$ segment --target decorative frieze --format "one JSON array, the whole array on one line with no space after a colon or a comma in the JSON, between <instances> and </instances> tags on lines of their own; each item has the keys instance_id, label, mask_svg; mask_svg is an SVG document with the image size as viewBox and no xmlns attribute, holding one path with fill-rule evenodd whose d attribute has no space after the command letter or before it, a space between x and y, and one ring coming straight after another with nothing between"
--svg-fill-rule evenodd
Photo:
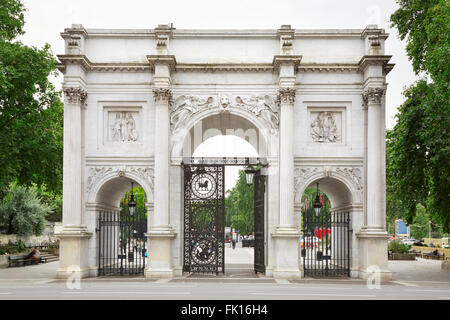
<instances>
[{"instance_id":1,"label":"decorative frieze","mask_svg":"<svg viewBox=\"0 0 450 320\"><path fill-rule=\"evenodd\" d=\"M280 88L278 92L277 101L278 105L282 104L280 103L289 104L293 104L295 101L296 89L292 87L287 87L283 88Z\"/></svg>"},{"instance_id":2,"label":"decorative frieze","mask_svg":"<svg viewBox=\"0 0 450 320\"><path fill-rule=\"evenodd\" d=\"M171 109L170 121L172 132L176 133L184 126L189 118L201 111L209 109L218 109L220 113L226 113L233 109L241 109L250 112L266 124L273 132L279 128L279 120L278 109L273 98L268 95L259 95L237 96L230 100L230 95L222 94L215 96L206 96L182 95L176 99Z\"/></svg>"},{"instance_id":3,"label":"decorative frieze","mask_svg":"<svg viewBox=\"0 0 450 320\"><path fill-rule=\"evenodd\" d=\"M335 171L344 175L354 182L355 185L358 191L363 189L363 182L362 171L360 168L354 167L343 167L345 168L338 167Z\"/></svg>"},{"instance_id":4,"label":"decorative frieze","mask_svg":"<svg viewBox=\"0 0 450 320\"><path fill-rule=\"evenodd\" d=\"M141 178L146 181L149 181L150 186L154 186L154 172L153 168L149 167L122 166L110 166L96 167L98 166L88 168L88 176L86 182L86 193L90 194L93 190L94 192L93 188L99 181L108 175L112 174L112 176L123 177L130 173L135 175Z\"/></svg>"},{"instance_id":5,"label":"decorative frieze","mask_svg":"<svg viewBox=\"0 0 450 320\"><path fill-rule=\"evenodd\" d=\"M201 110L207 108L213 108L215 105L215 100L212 96L206 97L202 97L190 95L182 95L176 99L171 109L170 122L172 131L177 132L185 123L187 119Z\"/></svg>"},{"instance_id":6,"label":"decorative frieze","mask_svg":"<svg viewBox=\"0 0 450 320\"><path fill-rule=\"evenodd\" d=\"M340 167L324 166L322 167L298 167L294 169L294 194L297 194L302 186L308 187L304 185L313 175L317 175L319 180L326 177L334 178L343 182L339 175L345 177L346 180L354 186L354 190L360 192L363 190L364 186L362 168L358 167Z\"/></svg>"},{"instance_id":7,"label":"decorative frieze","mask_svg":"<svg viewBox=\"0 0 450 320\"><path fill-rule=\"evenodd\" d=\"M279 121L278 110L274 101L268 94L263 96L252 96L248 98L244 97L236 96L236 107L244 108L251 112L262 119L265 123L269 125L271 129L278 129L279 125Z\"/></svg>"},{"instance_id":8,"label":"decorative frieze","mask_svg":"<svg viewBox=\"0 0 450 320\"><path fill-rule=\"evenodd\" d=\"M68 87L63 89L65 97L66 98L68 103L75 104L79 104L84 107L87 97L87 92L83 89L79 87Z\"/></svg>"}]
</instances>

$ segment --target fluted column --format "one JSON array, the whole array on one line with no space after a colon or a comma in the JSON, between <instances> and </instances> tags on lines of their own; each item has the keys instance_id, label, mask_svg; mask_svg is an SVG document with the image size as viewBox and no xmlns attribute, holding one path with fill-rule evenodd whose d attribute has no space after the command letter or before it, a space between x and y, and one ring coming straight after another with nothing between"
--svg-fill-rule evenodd
<instances>
[{"instance_id":1,"label":"fluted column","mask_svg":"<svg viewBox=\"0 0 450 320\"><path fill-rule=\"evenodd\" d=\"M153 228L169 227L169 140L169 110L172 97L172 91L168 88L154 88L153 93L155 101L155 130L156 134L155 145L155 175L154 206L155 211L154 212L152 229Z\"/></svg>"},{"instance_id":2,"label":"fluted column","mask_svg":"<svg viewBox=\"0 0 450 320\"><path fill-rule=\"evenodd\" d=\"M59 268L56 273L57 278L66 278L75 273L81 277L85 277L89 276L90 272L88 265L88 243L87 239L93 235L89 232L83 220L83 186L82 182L83 172L83 121L82 117L87 97L87 93L81 86L64 87L65 100L64 109L64 143L63 166L63 226L59 233L54 234L60 239L60 259Z\"/></svg>"},{"instance_id":3,"label":"fluted column","mask_svg":"<svg viewBox=\"0 0 450 320\"><path fill-rule=\"evenodd\" d=\"M69 87L64 89L65 98L64 111L64 129L63 178L63 226L80 226L82 223L82 148L82 121L81 117L87 96L87 92L83 89L79 87Z\"/></svg>"},{"instance_id":4,"label":"fluted column","mask_svg":"<svg viewBox=\"0 0 450 320\"><path fill-rule=\"evenodd\" d=\"M293 125L294 113L293 113L295 97L295 88L289 87L279 89L279 94L278 98L280 107L280 152L279 157L280 183L279 196L280 202L279 225L281 227L293 227L296 225L293 217L294 197L294 161L293 144L294 130Z\"/></svg>"},{"instance_id":5,"label":"fluted column","mask_svg":"<svg viewBox=\"0 0 450 320\"><path fill-rule=\"evenodd\" d=\"M384 198L383 196L385 192L384 187L384 178L385 172L383 148L384 140L383 123L382 100L384 95L385 89L381 87L369 87L364 90L363 95L363 102L367 109L367 149L368 149L366 162L367 168L367 205L366 228L375 231L379 231L383 232L385 229L385 217Z\"/></svg>"}]
</instances>

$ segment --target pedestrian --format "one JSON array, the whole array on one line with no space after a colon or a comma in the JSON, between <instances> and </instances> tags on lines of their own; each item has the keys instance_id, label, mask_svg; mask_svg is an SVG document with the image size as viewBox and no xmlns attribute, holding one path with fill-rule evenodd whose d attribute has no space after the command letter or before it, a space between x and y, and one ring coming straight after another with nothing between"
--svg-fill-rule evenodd
<instances>
[{"instance_id":1,"label":"pedestrian","mask_svg":"<svg viewBox=\"0 0 450 320\"><path fill-rule=\"evenodd\" d=\"M231 240L232 244L232 248L235 249L236 245L236 241L234 238Z\"/></svg>"},{"instance_id":2,"label":"pedestrian","mask_svg":"<svg viewBox=\"0 0 450 320\"><path fill-rule=\"evenodd\" d=\"M32 260L34 264L38 264L41 263L42 259L40 255L40 254L39 250L33 247L30 252L27 256L26 258Z\"/></svg>"}]
</instances>

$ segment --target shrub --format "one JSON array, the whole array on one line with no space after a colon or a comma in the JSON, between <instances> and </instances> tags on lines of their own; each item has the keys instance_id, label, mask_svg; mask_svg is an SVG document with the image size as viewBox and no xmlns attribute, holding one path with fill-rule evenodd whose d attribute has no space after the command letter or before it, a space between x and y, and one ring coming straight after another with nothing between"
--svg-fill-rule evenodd
<instances>
[{"instance_id":1,"label":"shrub","mask_svg":"<svg viewBox=\"0 0 450 320\"><path fill-rule=\"evenodd\" d=\"M394 240L389 243L388 250L394 253L408 253L410 246L402 243L398 241Z\"/></svg>"},{"instance_id":2,"label":"shrub","mask_svg":"<svg viewBox=\"0 0 450 320\"><path fill-rule=\"evenodd\" d=\"M0 205L0 223L4 225L8 234L16 234L24 236L35 235L41 235L45 229L46 217L52 210L50 206L43 204L38 196L38 191L36 186L27 187L18 185L17 183L12 183L9 188L9 192Z\"/></svg>"},{"instance_id":3,"label":"shrub","mask_svg":"<svg viewBox=\"0 0 450 320\"><path fill-rule=\"evenodd\" d=\"M8 244L0 245L0 255L8 254L12 254L23 253L27 251L28 251L28 249L23 241L19 240L14 243L11 242L11 240Z\"/></svg>"}]
</instances>

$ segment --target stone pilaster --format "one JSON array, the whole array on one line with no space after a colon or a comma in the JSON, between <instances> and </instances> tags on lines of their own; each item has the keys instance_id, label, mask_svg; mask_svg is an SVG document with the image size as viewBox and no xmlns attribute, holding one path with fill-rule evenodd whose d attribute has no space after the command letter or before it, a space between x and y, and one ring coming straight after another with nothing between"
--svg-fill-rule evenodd
<instances>
[{"instance_id":1,"label":"stone pilaster","mask_svg":"<svg viewBox=\"0 0 450 320\"><path fill-rule=\"evenodd\" d=\"M170 74L174 69L176 62L173 56L166 55L146 56L154 69L154 74L153 78L154 82L153 94L155 103L155 163L154 167L155 171L154 182L154 211L147 235L149 255L148 260L148 267L145 271L146 278L169 278L173 277L172 249L172 241L176 234L171 225L169 216L170 210L170 173L169 169L170 163L169 149L170 145L170 123L169 114L172 101L171 81ZM155 29L157 36L157 47L159 53L168 53L168 43L170 36L170 30L163 28L160 35Z\"/></svg>"},{"instance_id":2,"label":"stone pilaster","mask_svg":"<svg viewBox=\"0 0 450 320\"><path fill-rule=\"evenodd\" d=\"M83 109L86 105L87 93L85 89L80 86L64 88L65 99L64 110L64 143L63 178L63 229L55 235L60 239L60 266L57 272L57 278L65 278L69 276L74 272L80 274L81 278L89 276L87 256L87 239L92 235L85 225L83 214L84 210L83 205L84 200L83 195L83 156L82 152L83 148Z\"/></svg>"},{"instance_id":3,"label":"stone pilaster","mask_svg":"<svg viewBox=\"0 0 450 320\"><path fill-rule=\"evenodd\" d=\"M299 239L300 235L294 212L294 110L294 106L296 91L295 86L296 72L301 60L301 56L293 55L294 51L293 45L294 31L288 26L283 26L279 31L280 45L280 55L275 56L273 62L274 68L279 74L279 88L277 100L280 110L279 147L279 221L277 226L271 235L274 240L275 251L273 274L274 278L279 278L296 279L301 277L299 254Z\"/></svg>"},{"instance_id":4,"label":"stone pilaster","mask_svg":"<svg viewBox=\"0 0 450 320\"><path fill-rule=\"evenodd\" d=\"M364 78L364 86L362 94L362 106L366 113L365 142L366 146L365 159L365 199L364 226L355 235L359 239L360 259L360 277L367 278L373 273L377 273L381 281L391 280L392 275L387 266L387 245L388 235L386 231L385 182L385 110L384 100L386 89L385 77L390 67L389 63L390 57L383 55L384 40L381 34L377 36L378 30L372 30L364 34L367 39L366 55L360 60L360 68Z\"/></svg>"}]
</instances>

